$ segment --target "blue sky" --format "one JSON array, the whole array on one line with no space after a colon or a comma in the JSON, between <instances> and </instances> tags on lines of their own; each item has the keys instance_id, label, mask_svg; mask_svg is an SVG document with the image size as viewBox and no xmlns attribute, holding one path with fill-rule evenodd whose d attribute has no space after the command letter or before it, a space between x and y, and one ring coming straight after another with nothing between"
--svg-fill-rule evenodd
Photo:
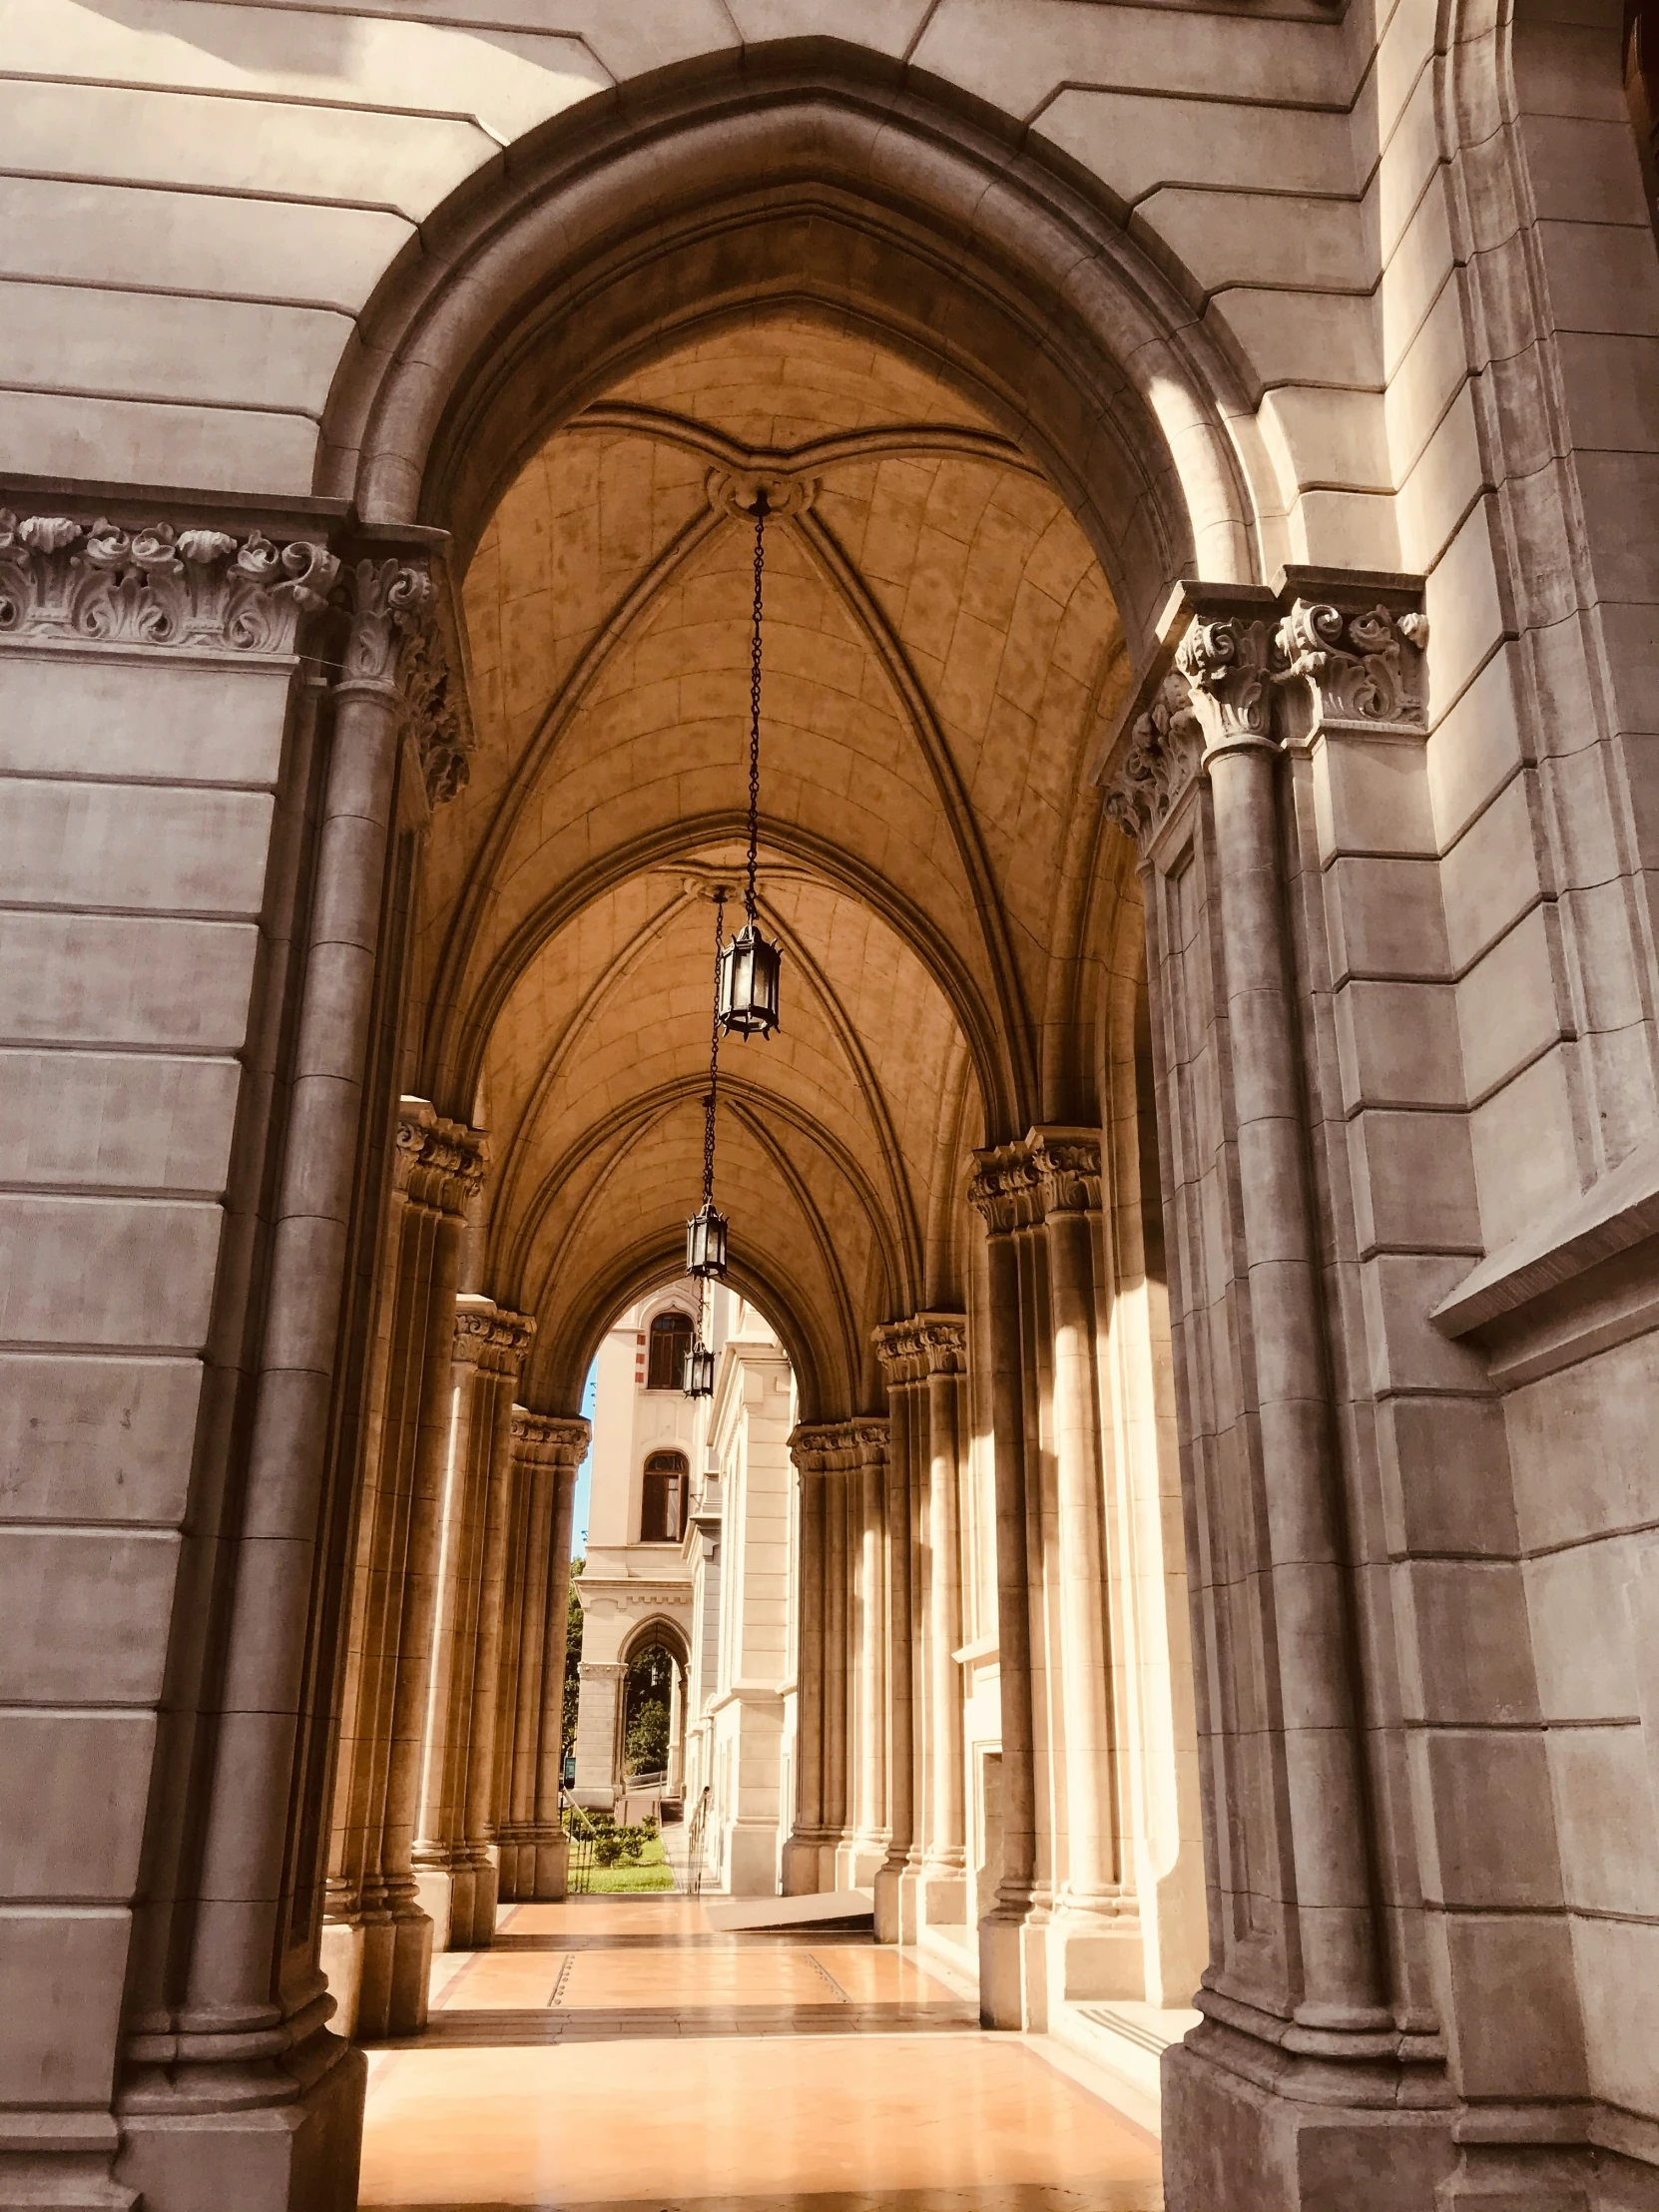
<instances>
[{"instance_id":1,"label":"blue sky","mask_svg":"<svg viewBox=\"0 0 1659 2212\"><path fill-rule=\"evenodd\" d=\"M572 1557L585 1556L589 1520L592 1464L591 1450L579 1469L574 1496L572 1546ZM596 1392L597 1363L589 1369L579 1411L591 1422L594 1416Z\"/></svg>"}]
</instances>

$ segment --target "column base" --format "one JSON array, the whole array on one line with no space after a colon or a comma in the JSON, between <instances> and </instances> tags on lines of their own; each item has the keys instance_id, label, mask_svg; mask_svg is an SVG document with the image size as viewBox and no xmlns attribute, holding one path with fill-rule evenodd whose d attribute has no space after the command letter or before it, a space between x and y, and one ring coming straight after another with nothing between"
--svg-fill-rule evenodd
<instances>
[{"instance_id":1,"label":"column base","mask_svg":"<svg viewBox=\"0 0 1659 2212\"><path fill-rule=\"evenodd\" d=\"M826 1886L823 1879L826 1851L830 1854L832 1871L833 1846L827 1846L821 1838L796 1833L789 1838L783 1854L782 1889L785 1896L818 1895Z\"/></svg>"},{"instance_id":2,"label":"column base","mask_svg":"<svg viewBox=\"0 0 1659 2212\"><path fill-rule=\"evenodd\" d=\"M885 1865L876 1873L873 1885L873 1912L875 1939L883 1943L915 1943L920 1928L919 1896L921 1881L920 1869L903 1862Z\"/></svg>"},{"instance_id":3,"label":"column base","mask_svg":"<svg viewBox=\"0 0 1659 2212\"><path fill-rule=\"evenodd\" d=\"M964 1871L957 1869L940 1872L923 1868L918 1887L918 1918L921 1926L964 1926L968 1918L967 1880Z\"/></svg>"},{"instance_id":4,"label":"column base","mask_svg":"<svg viewBox=\"0 0 1659 2212\"><path fill-rule=\"evenodd\" d=\"M981 2025L989 2028L1041 2033L1048 2031L1048 2011L1046 1928L1023 1915L994 1911L979 1923L979 1977ZM1224 2203L1228 2212L1243 2212L1223 2194L1208 2211L1217 2212Z\"/></svg>"},{"instance_id":5,"label":"column base","mask_svg":"<svg viewBox=\"0 0 1659 2212\"><path fill-rule=\"evenodd\" d=\"M122 2116L124 2143L115 2167L118 2180L141 2193L145 2212L355 2212L367 2062L359 2051L328 2036L334 2055L324 2070L284 2103L177 2112L147 2110Z\"/></svg>"},{"instance_id":6,"label":"column base","mask_svg":"<svg viewBox=\"0 0 1659 2212\"><path fill-rule=\"evenodd\" d=\"M415 1876L416 1893L421 1910L430 1918L433 1928L432 1949L438 1951L486 1948L493 1938L498 1897L499 1870L488 1860L478 1864L460 1864L447 1869L418 1869Z\"/></svg>"},{"instance_id":7,"label":"column base","mask_svg":"<svg viewBox=\"0 0 1659 2212\"><path fill-rule=\"evenodd\" d=\"M775 1824L749 1824L740 1820L729 1824L724 1859L727 1873L726 1890L732 1896L776 1896L779 1890L778 1831Z\"/></svg>"},{"instance_id":8,"label":"column base","mask_svg":"<svg viewBox=\"0 0 1659 2212\"><path fill-rule=\"evenodd\" d=\"M1141 1929L1137 1914L1097 1913L1062 1904L1047 1927L1048 1986L1055 1998L1070 2001L1117 1998L1145 1999L1145 1963Z\"/></svg>"},{"instance_id":9,"label":"column base","mask_svg":"<svg viewBox=\"0 0 1659 2212\"><path fill-rule=\"evenodd\" d=\"M548 1829L499 1844L498 1903L562 1902L567 1895L568 1841L560 1831Z\"/></svg>"},{"instance_id":10,"label":"column base","mask_svg":"<svg viewBox=\"0 0 1659 2212\"><path fill-rule=\"evenodd\" d=\"M1224 2068L1188 2041L1168 2047L1162 2060L1162 2131L1166 2212L1422 2212L1446 2202L1437 2192L1457 2165L1451 2109L1417 2110L1307 2103ZM1525 2212L1541 2212L1545 2200L1528 2197ZM1271 2066L1278 2054L1262 2046L1263 2066ZM1489 2201L1481 2212L1499 2212L1498 2201Z\"/></svg>"},{"instance_id":11,"label":"column base","mask_svg":"<svg viewBox=\"0 0 1659 2212\"><path fill-rule=\"evenodd\" d=\"M373 2040L416 2033L427 2024L430 1966L434 1943L434 1926L426 1914L415 1908L398 1917L366 1924L355 2023L350 2031L356 2040Z\"/></svg>"},{"instance_id":12,"label":"column base","mask_svg":"<svg viewBox=\"0 0 1659 2212\"><path fill-rule=\"evenodd\" d=\"M835 1878L830 1887L837 1889L871 1889L886 1857L886 1846L883 1840L847 1839L835 1848Z\"/></svg>"}]
</instances>

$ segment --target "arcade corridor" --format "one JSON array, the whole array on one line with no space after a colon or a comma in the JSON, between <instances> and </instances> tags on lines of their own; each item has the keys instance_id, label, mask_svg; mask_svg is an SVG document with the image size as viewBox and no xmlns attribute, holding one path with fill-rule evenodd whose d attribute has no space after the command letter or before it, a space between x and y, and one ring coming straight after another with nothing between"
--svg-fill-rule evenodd
<instances>
[{"instance_id":1,"label":"arcade corridor","mask_svg":"<svg viewBox=\"0 0 1659 2212\"><path fill-rule=\"evenodd\" d=\"M1047 2038L981 2032L973 2008L901 1953L844 1931L818 1936L720 1933L703 1902L667 1896L518 1906L504 1913L492 1950L439 1957L427 2030L372 2050L360 2199L364 2212L500 2212L553 2205L563 2212L1148 2212L1163 2203L1155 2141L1057 2068Z\"/></svg>"}]
</instances>

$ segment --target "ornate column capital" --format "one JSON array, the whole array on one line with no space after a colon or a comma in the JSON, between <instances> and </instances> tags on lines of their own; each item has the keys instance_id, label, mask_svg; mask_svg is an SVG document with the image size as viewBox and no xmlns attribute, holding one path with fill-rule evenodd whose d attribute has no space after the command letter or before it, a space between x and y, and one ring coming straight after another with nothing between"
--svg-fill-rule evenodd
<instances>
[{"instance_id":1,"label":"ornate column capital","mask_svg":"<svg viewBox=\"0 0 1659 2212\"><path fill-rule=\"evenodd\" d=\"M1269 621L1234 615L1210 616L1199 614L1190 624L1176 650L1174 672L1187 689L1190 708L1202 734L1204 764L1223 751L1273 746L1270 665L1273 635Z\"/></svg>"},{"instance_id":2,"label":"ornate column capital","mask_svg":"<svg viewBox=\"0 0 1659 2212\"><path fill-rule=\"evenodd\" d=\"M1400 609L1363 592L1347 596L1351 604L1297 596L1276 629L1274 643L1275 682L1283 689L1287 743L1304 745L1320 734L1349 728L1374 737L1421 738L1426 732L1424 661L1428 623L1413 602Z\"/></svg>"},{"instance_id":3,"label":"ornate column capital","mask_svg":"<svg viewBox=\"0 0 1659 2212\"><path fill-rule=\"evenodd\" d=\"M464 1294L456 1301L453 1358L462 1364L480 1367L490 1373L516 1376L536 1329L535 1319L499 1307L490 1299L474 1294Z\"/></svg>"},{"instance_id":4,"label":"ornate column capital","mask_svg":"<svg viewBox=\"0 0 1659 2212\"><path fill-rule=\"evenodd\" d=\"M1164 676L1149 708L1132 723L1130 746L1105 794L1104 807L1109 821L1144 844L1158 831L1199 774L1204 738L1191 706L1187 682L1173 671Z\"/></svg>"},{"instance_id":5,"label":"ornate column capital","mask_svg":"<svg viewBox=\"0 0 1659 2212\"><path fill-rule=\"evenodd\" d=\"M404 1096L400 1101L394 1136L393 1189L406 1193L411 1201L441 1212L463 1215L468 1204L482 1188L488 1156L487 1140L483 1134L439 1116L429 1101Z\"/></svg>"},{"instance_id":6,"label":"ornate column capital","mask_svg":"<svg viewBox=\"0 0 1659 2212\"><path fill-rule=\"evenodd\" d=\"M921 1312L903 1321L882 1326L871 1334L888 1384L924 1382L931 1374L958 1374L966 1371L966 1324L963 1315Z\"/></svg>"},{"instance_id":7,"label":"ornate column capital","mask_svg":"<svg viewBox=\"0 0 1659 2212\"><path fill-rule=\"evenodd\" d=\"M1033 1164L1040 1179L1043 1214L1045 1218L1054 1214L1100 1210L1102 1187L1101 1144L1099 1134L1091 1129L1053 1128L1031 1130L1026 1141Z\"/></svg>"},{"instance_id":8,"label":"ornate column capital","mask_svg":"<svg viewBox=\"0 0 1659 2212\"><path fill-rule=\"evenodd\" d=\"M583 1416L558 1416L535 1412L517 1403L511 1408L510 1431L515 1456L573 1473L587 1452L591 1436L591 1425Z\"/></svg>"},{"instance_id":9,"label":"ornate column capital","mask_svg":"<svg viewBox=\"0 0 1659 2212\"><path fill-rule=\"evenodd\" d=\"M991 1235L1008 1235L1019 1229L1036 1226L1042 1219L1041 1176L1027 1140L982 1150L975 1154L975 1169L969 1180L967 1194L970 1205L982 1216Z\"/></svg>"},{"instance_id":10,"label":"ornate column capital","mask_svg":"<svg viewBox=\"0 0 1659 2212\"><path fill-rule=\"evenodd\" d=\"M788 1444L795 1465L803 1475L850 1474L865 1464L884 1463L888 1452L889 1423L885 1416L859 1416L845 1420L798 1425L792 1432Z\"/></svg>"},{"instance_id":11,"label":"ornate column capital","mask_svg":"<svg viewBox=\"0 0 1659 2212\"><path fill-rule=\"evenodd\" d=\"M211 528L177 528L163 521L128 529L104 518L89 523L66 516L19 515L0 508L0 635L35 642L91 643L159 648L184 653L229 652L262 659L290 653L299 616L327 605L340 565L322 543L304 538L276 543L257 530L240 535Z\"/></svg>"},{"instance_id":12,"label":"ornate column capital","mask_svg":"<svg viewBox=\"0 0 1659 2212\"><path fill-rule=\"evenodd\" d=\"M394 558L364 557L342 571L343 594L349 618L341 681L342 686L364 685L391 688L396 680L400 653L421 622L433 597L433 586L425 564Z\"/></svg>"}]
</instances>

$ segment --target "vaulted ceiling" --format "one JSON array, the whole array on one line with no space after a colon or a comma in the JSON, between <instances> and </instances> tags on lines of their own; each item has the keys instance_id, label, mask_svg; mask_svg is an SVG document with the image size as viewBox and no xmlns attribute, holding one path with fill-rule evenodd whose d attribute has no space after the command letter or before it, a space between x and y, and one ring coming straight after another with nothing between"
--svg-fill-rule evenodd
<instances>
[{"instance_id":1,"label":"vaulted ceiling","mask_svg":"<svg viewBox=\"0 0 1659 2212\"><path fill-rule=\"evenodd\" d=\"M489 1126L494 1160L481 1286L539 1317L531 1401L568 1399L596 1333L626 1299L675 1269L700 1188L717 885L739 883L744 846L754 480L783 508L767 531L761 870L763 925L786 945L782 1031L771 1042L723 1045L717 1199L732 1218L734 1277L772 1313L795 1359L809 1415L850 1412L873 1396L869 1332L878 1322L962 1300L962 1184L968 1152L1040 1121L1099 1115L1094 1043L1103 947L1126 882L1126 845L1103 825L1087 771L1129 682L1123 640L1101 568L1062 502L1019 451L922 367L824 321L774 312L734 324L639 371L557 431L521 471L479 544L462 590L475 742L469 785L433 829L420 911L421 1082Z\"/></svg>"}]
</instances>

